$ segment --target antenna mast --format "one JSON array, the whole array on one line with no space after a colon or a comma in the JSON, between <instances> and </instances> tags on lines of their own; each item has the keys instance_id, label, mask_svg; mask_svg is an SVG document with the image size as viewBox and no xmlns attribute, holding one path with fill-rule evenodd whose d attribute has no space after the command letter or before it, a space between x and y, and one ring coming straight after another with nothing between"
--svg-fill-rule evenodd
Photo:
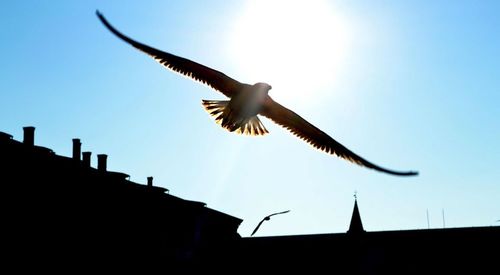
<instances>
[{"instance_id":1,"label":"antenna mast","mask_svg":"<svg viewBox=\"0 0 500 275\"><path fill-rule=\"evenodd\" d=\"M442 210L442 216L443 228L447 227L446 226L445 221L445 216L444 207Z\"/></svg>"},{"instance_id":2,"label":"antenna mast","mask_svg":"<svg viewBox=\"0 0 500 275\"><path fill-rule=\"evenodd\" d=\"M428 208L427 210L426 208L427 220L428 229L430 229L429 214Z\"/></svg>"}]
</instances>

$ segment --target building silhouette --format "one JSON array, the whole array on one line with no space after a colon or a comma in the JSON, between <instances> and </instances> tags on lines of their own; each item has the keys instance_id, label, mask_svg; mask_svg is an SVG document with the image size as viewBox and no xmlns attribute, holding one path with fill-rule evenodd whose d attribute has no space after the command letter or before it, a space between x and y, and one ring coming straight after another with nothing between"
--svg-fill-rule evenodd
<instances>
[{"instance_id":1,"label":"building silhouette","mask_svg":"<svg viewBox=\"0 0 500 275\"><path fill-rule=\"evenodd\" d=\"M97 168L92 167L91 152L81 152L81 140L73 139L72 157L58 156L50 149L35 145L35 127L25 127L23 142L15 141L11 135L0 132L0 180L2 188L2 224L1 251L2 267L6 270L14 270L18 273L31 270L57 272L91 271L126 272L181 274L205 273L230 274L260 272L281 274L303 272L307 274L337 273L342 274L415 274L467 272L477 274L493 273L498 269L500 240L500 226L484 227L372 232L364 230L357 200L355 200L351 221L347 233L241 238L236 231L242 220L206 207L204 203L182 199L172 195L165 188L154 186L152 177L148 177L145 185L132 182L127 174L107 170L107 155L97 155Z\"/></svg>"},{"instance_id":2,"label":"building silhouette","mask_svg":"<svg viewBox=\"0 0 500 275\"><path fill-rule=\"evenodd\" d=\"M287 274L295 274L299 270L311 274L461 274L465 273L474 274L495 274L498 268L500 240L500 227L483 227L413 230L368 232L363 228L357 200L355 200L351 221L347 233L282 236L243 238L238 241L235 250L239 252L236 259L230 261L242 267L247 262L258 263L258 265L246 265L246 272L258 272L264 268L266 273ZM242 262L237 259L247 259Z\"/></svg>"},{"instance_id":3,"label":"building silhouette","mask_svg":"<svg viewBox=\"0 0 500 275\"><path fill-rule=\"evenodd\" d=\"M182 199L169 194L167 189L154 186L152 177L143 185L130 181L127 174L107 170L107 156L103 154L98 155L97 169L91 166L91 152L81 152L81 142L77 139L73 140L72 158L57 155L50 149L35 145L34 127L25 127L23 142L15 141L10 134L0 133L0 157L2 196L2 262L11 263L16 271L25 267L35 267L45 271L66 270L66 266L72 266L73 270L103 268L115 271L137 269L142 271L171 270L177 273L190 271L203 254L214 253L214 248L239 238L237 229L242 220L206 207L204 203Z\"/></svg>"}]
</instances>

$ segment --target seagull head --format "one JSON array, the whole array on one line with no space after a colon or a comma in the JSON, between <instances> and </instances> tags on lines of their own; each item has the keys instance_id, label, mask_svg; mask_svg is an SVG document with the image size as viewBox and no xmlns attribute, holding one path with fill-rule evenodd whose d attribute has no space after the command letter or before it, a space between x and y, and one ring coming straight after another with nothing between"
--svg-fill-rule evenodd
<instances>
[{"instance_id":1,"label":"seagull head","mask_svg":"<svg viewBox=\"0 0 500 275\"><path fill-rule=\"evenodd\" d=\"M271 85L261 82L259 82L255 84L254 83L253 88L254 94L258 101L264 101L265 99L268 95L269 90L273 89L272 88Z\"/></svg>"},{"instance_id":2,"label":"seagull head","mask_svg":"<svg viewBox=\"0 0 500 275\"><path fill-rule=\"evenodd\" d=\"M259 91L266 94L272 89L272 86L266 83L261 82L257 82L259 83L254 84L254 87Z\"/></svg>"}]
</instances>

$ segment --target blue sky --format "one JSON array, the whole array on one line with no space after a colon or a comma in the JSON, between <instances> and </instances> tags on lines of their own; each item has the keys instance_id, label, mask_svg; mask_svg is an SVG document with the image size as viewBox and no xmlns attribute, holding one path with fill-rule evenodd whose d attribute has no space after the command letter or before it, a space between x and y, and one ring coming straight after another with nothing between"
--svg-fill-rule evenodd
<instances>
[{"instance_id":1,"label":"blue sky","mask_svg":"<svg viewBox=\"0 0 500 275\"><path fill-rule=\"evenodd\" d=\"M71 155L71 138L81 137L84 150L109 154L108 169L129 173L133 181L144 183L147 176L155 176L155 183L170 189L172 194L188 199L206 202L210 207L244 219L238 233L246 237L262 217L275 211L292 210L289 214L277 217L261 227L260 235L304 234L346 231L352 210L354 190L358 190L359 206L365 228L370 231L427 228L426 209L429 209L431 227L442 227L441 212L444 208L447 227L495 225L500 216L500 77L500 4L496 1L327 1L280 2L269 7L249 1L15 1L3 4L0 13L1 58L0 75L0 130L22 140L22 126L36 125L36 143L53 149L58 154ZM223 99L221 95L204 86L170 72L110 34L95 17L98 8L120 31L142 42L205 64L248 84L267 80L273 87L269 95L298 113L358 154L379 165L399 170L416 169L422 174L412 178L395 177L365 169L315 150L270 121L262 119L270 134L261 138L245 137L223 131L203 110L200 99ZM330 23L322 27L315 26L323 19ZM256 34L267 32L264 40Z\"/></svg>"}]
</instances>

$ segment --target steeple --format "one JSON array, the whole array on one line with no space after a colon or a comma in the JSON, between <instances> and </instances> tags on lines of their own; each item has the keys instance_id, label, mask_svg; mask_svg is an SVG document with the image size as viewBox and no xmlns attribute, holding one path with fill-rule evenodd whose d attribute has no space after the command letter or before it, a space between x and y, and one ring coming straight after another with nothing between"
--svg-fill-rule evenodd
<instances>
[{"instance_id":1,"label":"steeple","mask_svg":"<svg viewBox=\"0 0 500 275\"><path fill-rule=\"evenodd\" d=\"M351 234L362 233L366 231L364 230L363 227L359 211L357 203L357 192L355 192L354 197L355 198L355 202L351 220L348 232L347 233Z\"/></svg>"}]
</instances>

